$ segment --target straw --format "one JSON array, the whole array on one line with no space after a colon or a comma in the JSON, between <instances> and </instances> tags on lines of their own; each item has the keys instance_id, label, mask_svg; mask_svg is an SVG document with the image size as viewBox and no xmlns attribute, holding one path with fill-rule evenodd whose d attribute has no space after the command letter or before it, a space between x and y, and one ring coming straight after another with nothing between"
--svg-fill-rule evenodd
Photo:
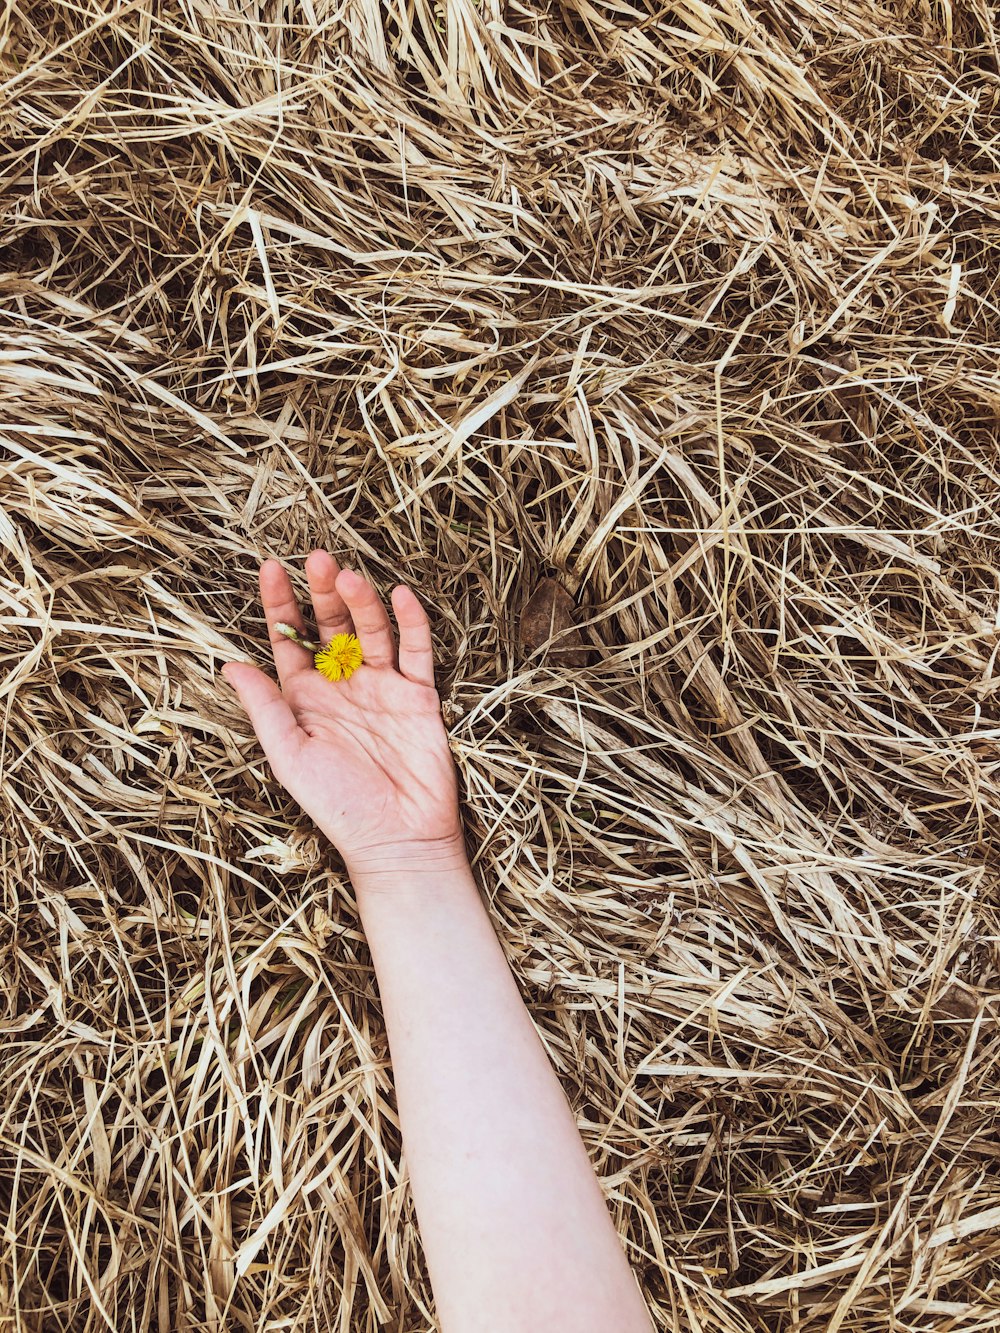
<instances>
[{"instance_id":1,"label":"straw","mask_svg":"<svg viewBox=\"0 0 1000 1333\"><path fill-rule=\"evenodd\" d=\"M1000 139L996 18L988 5L760 4L475 3L15 3L0 18L0 616L2 631L0 978L0 1328L15 1330L425 1330L434 1328L371 964L342 862L279 786L218 666L236 657L271 663L255 580L264 557L286 561L309 616L302 559L319 544L388 590L406 580L430 606L470 848L492 917L575 1112L658 1328L706 1333L974 1333L1000 1324L998 1151L998 611Z\"/></svg>"}]
</instances>

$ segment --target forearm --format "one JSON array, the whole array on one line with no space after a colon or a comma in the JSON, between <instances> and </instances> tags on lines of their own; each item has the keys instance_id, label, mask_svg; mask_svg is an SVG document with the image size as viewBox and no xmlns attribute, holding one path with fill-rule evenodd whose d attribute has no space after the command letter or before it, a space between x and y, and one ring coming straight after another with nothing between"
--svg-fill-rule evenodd
<instances>
[{"instance_id":1,"label":"forearm","mask_svg":"<svg viewBox=\"0 0 1000 1333\"><path fill-rule=\"evenodd\" d=\"M388 1034L405 1151L423 1243L444 1333L512 1333L549 1328L571 1333L649 1333L649 1319L562 1089L532 1024L467 864L443 872L400 868L396 877L353 872L362 919L375 964Z\"/></svg>"}]
</instances>

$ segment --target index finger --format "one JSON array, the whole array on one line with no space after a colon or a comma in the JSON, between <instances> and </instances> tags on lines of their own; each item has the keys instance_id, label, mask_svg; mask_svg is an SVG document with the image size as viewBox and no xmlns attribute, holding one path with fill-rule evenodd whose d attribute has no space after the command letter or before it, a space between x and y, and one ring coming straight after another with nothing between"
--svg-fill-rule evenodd
<instances>
[{"instance_id":1,"label":"index finger","mask_svg":"<svg viewBox=\"0 0 1000 1333\"><path fill-rule=\"evenodd\" d=\"M261 597L269 632L269 638L276 668L282 689L297 676L312 670L314 666L313 655L306 649L289 639L275 628L279 622L289 624L305 638L310 637L305 628L301 612L288 574L277 559L266 559L260 567L259 578Z\"/></svg>"}]
</instances>

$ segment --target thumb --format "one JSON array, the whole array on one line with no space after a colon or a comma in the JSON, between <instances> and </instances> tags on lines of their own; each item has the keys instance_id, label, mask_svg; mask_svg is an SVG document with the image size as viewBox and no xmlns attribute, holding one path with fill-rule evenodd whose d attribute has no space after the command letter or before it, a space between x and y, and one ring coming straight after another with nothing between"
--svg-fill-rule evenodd
<instances>
[{"instance_id":1,"label":"thumb","mask_svg":"<svg viewBox=\"0 0 1000 1333\"><path fill-rule=\"evenodd\" d=\"M276 683L262 671L248 663L226 663L222 669L223 676L235 690L252 724L263 749L279 782L277 769L283 766L289 755L294 754L301 741L301 732L296 718Z\"/></svg>"}]
</instances>

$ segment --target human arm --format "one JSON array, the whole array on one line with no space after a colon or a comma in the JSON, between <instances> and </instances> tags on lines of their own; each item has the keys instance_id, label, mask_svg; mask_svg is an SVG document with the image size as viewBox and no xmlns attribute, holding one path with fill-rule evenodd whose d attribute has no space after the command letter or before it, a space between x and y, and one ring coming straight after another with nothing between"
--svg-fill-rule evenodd
<instances>
[{"instance_id":1,"label":"human arm","mask_svg":"<svg viewBox=\"0 0 1000 1333\"><path fill-rule=\"evenodd\" d=\"M467 863L436 869L427 864L355 877L359 908L376 969L388 1036L406 1157L426 1256L444 1333L516 1333L549 1329L572 1333L648 1333L650 1323L569 1106L520 995Z\"/></svg>"},{"instance_id":2,"label":"human arm","mask_svg":"<svg viewBox=\"0 0 1000 1333\"><path fill-rule=\"evenodd\" d=\"M478 891L464 850L454 770L434 685L429 624L413 593L397 588L392 597L401 636L397 658L389 619L370 584L341 574L327 553L312 553L306 567L322 639L352 623L361 640L366 662L349 681L328 682L314 671L308 654L273 630L280 620L302 628L290 583L276 561L261 567L261 588L283 691L247 664L226 664L225 675L238 690L278 779L314 817L345 857L375 967L386 1021L406 1159L443 1333L525 1333L545 1328L567 1333L649 1333L650 1322L565 1096L528 1014Z\"/></svg>"}]
</instances>

